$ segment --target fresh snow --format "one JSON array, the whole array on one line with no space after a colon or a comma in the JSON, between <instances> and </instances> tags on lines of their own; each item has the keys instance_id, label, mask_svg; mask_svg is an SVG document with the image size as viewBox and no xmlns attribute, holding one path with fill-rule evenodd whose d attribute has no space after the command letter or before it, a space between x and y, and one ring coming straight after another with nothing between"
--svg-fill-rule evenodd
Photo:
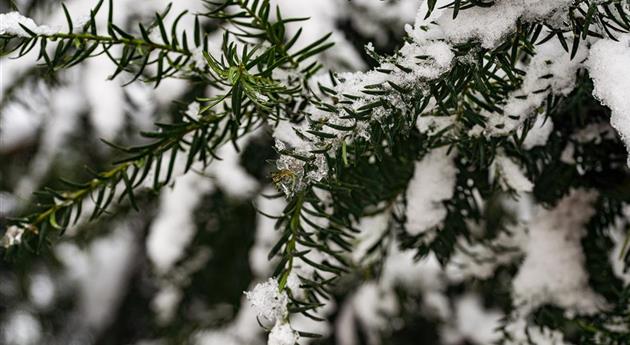
<instances>
[{"instance_id":1,"label":"fresh snow","mask_svg":"<svg viewBox=\"0 0 630 345\"><path fill-rule=\"evenodd\" d=\"M511 133L522 125L524 121L542 105L549 93L560 95L567 95L575 88L576 74L587 54L586 45L581 45L573 60L557 40L550 40L536 47L536 53L526 65L518 66L526 72L520 89L512 93L503 107L503 114L493 113L488 115L486 129L490 135L505 135ZM532 147L539 142L546 142L544 130L538 140L533 137L526 147ZM541 124L537 118L536 123ZM538 117L543 116L539 113Z\"/></svg>"},{"instance_id":2,"label":"fresh snow","mask_svg":"<svg viewBox=\"0 0 630 345\"><path fill-rule=\"evenodd\" d=\"M479 40L484 48L493 48L509 33L513 31L517 20L521 18L527 20L546 18L556 10L570 4L572 0L500 0L490 7L479 6L468 9L452 20L452 10L448 10L438 19L438 24L442 29L447 39L453 42L459 43L475 39Z\"/></svg>"},{"instance_id":3,"label":"fresh snow","mask_svg":"<svg viewBox=\"0 0 630 345\"><path fill-rule=\"evenodd\" d=\"M260 317L271 322L278 322L283 320L287 315L288 311L287 307L288 299L286 292L279 290L278 282L274 278L270 278L266 281L258 284L250 291L244 293L259 317Z\"/></svg>"},{"instance_id":4,"label":"fresh snow","mask_svg":"<svg viewBox=\"0 0 630 345\"><path fill-rule=\"evenodd\" d=\"M0 35L13 35L23 37L28 37L32 36L21 26L25 27L36 35L50 35L58 33L60 29L47 26L39 26L30 18L24 16L17 12L10 12L8 13L0 14Z\"/></svg>"},{"instance_id":5,"label":"fresh snow","mask_svg":"<svg viewBox=\"0 0 630 345\"><path fill-rule=\"evenodd\" d=\"M511 189L520 192L531 192L534 186L532 182L527 178L520 167L511 159L503 154L496 155L495 161L491 167L492 176L491 179L493 180L497 177L504 190Z\"/></svg>"},{"instance_id":6,"label":"fresh snow","mask_svg":"<svg viewBox=\"0 0 630 345\"><path fill-rule=\"evenodd\" d=\"M535 147L544 146L547 142L550 136L554 129L554 125L552 119L545 116L539 113L532 127L528 132L523 142L523 147L525 150L529 150Z\"/></svg>"},{"instance_id":7,"label":"fresh snow","mask_svg":"<svg viewBox=\"0 0 630 345\"><path fill-rule=\"evenodd\" d=\"M593 93L603 104L611 109L611 124L617 131L630 151L630 99L629 95L630 85L630 35L627 34L618 36L618 41L614 41L610 39L603 39L596 42L591 48L586 65L587 65L590 75L594 83L594 89ZM630 164L630 158L627 163Z\"/></svg>"},{"instance_id":8,"label":"fresh snow","mask_svg":"<svg viewBox=\"0 0 630 345\"><path fill-rule=\"evenodd\" d=\"M455 152L448 153L448 148L440 148L434 150L429 153L420 161L416 163L414 175L409 184L407 191L407 216L406 229L410 234L415 235L421 234L441 224L447 213L443 201L450 199L454 193L457 171L453 159Z\"/></svg>"},{"instance_id":9,"label":"fresh snow","mask_svg":"<svg viewBox=\"0 0 630 345\"><path fill-rule=\"evenodd\" d=\"M298 333L292 329L288 323L276 322L269 335L268 341L268 345L294 345L298 342L299 337Z\"/></svg>"},{"instance_id":10,"label":"fresh snow","mask_svg":"<svg viewBox=\"0 0 630 345\"><path fill-rule=\"evenodd\" d=\"M604 307L603 299L591 290L584 267L585 256L580 244L586 223L594 213L593 205L596 195L591 191L576 190L549 209L534 206L527 196L534 187L517 162L501 153L494 162L494 178L519 194L518 206L534 214L509 227L510 234L501 234L490 243L471 243L461 238L451 262L444 271L432 253L416 263L413 251L402 251L392 244L384 261L380 280L365 282L351 298L351 305L343 305L341 315L356 316L365 326L381 329L398 310L394 287L422 293L422 306L449 325L439 332L445 342L459 343L464 338L484 344L497 340L493 329L501 313L483 308L479 296L468 293L450 305L444 291L449 282L492 277L497 266L525 257L513 284L514 300L524 314L543 304L554 304L574 313L595 313ZM612 110L611 123L630 149L630 35L618 35L619 42L608 39L585 41L573 59L554 39L536 47L537 55L517 66L526 72L521 89L513 93L504 106L505 115L487 114L487 127L475 126L469 135L504 135L519 131L530 116L537 117L522 146L526 151L546 144L555 126L539 108L549 93L565 95L574 89L576 71L585 66L594 82L594 96ZM496 46L514 27L517 20L549 19L552 24L562 21L562 9L570 0L497 0L492 7L466 9L454 20L451 10L438 9L451 1L438 1L434 14L424 20L427 1L422 2L415 24L406 28L411 37L392 61L413 71L403 73L390 62L382 62L380 67L395 70L389 75L375 71L338 74L341 81L334 89L339 93L358 95L365 86L389 81L417 87L449 70L453 62L452 44L474 39L487 49ZM43 137L65 135L75 128L78 113L89 108L89 121L100 137L115 138L124 126L129 112L126 96L118 82L105 81L104 62L97 59L80 68L86 80L81 90L64 88L51 94L63 100L50 103L62 114L45 115L47 104L10 102L2 111L0 151L7 152L36 137L39 128L50 128ZM250 199L259 189L258 182L240 167L238 151L227 145L218 154L225 160L214 162L206 177L193 172L177 178L175 184L161 191L160 213L151 226L146 245L149 259L159 273L164 275L182 258L194 234L191 211L200 203L201 194L219 188L235 199ZM117 230L83 250L68 244L59 245L58 254L72 276L81 283L80 303L89 324L104 324L116 303L115 290L122 286L135 251L133 239ZM254 312L274 324L268 345L291 345L298 340L292 315L290 324L285 321L287 294L278 290L277 281L270 279L255 286L245 299L234 321L227 327L199 334L199 344L247 344L255 342L257 331ZM457 171L451 155L439 148L416 163L416 169L407 191L407 230L412 234L423 234L440 225L447 213L443 202L453 196ZM352 5L364 10L369 20L359 15L350 19L359 31L377 36L375 44L388 38L379 36L377 22L411 23L417 0L382 2L360 0L350 3L335 0L306 3L289 0L278 0L288 16L301 16L306 10L313 18L303 33L315 40L327 32L320 28L333 27ZM257 216L256 242L249 255L255 279L266 279L274 267L265 257L281 233L274 229L274 220ZM358 234L352 259L359 265L369 248L388 231L390 213L358 220ZM506 330L515 339L507 344L528 344L528 337L535 343L554 345L566 344L560 331L528 325L523 317L509 323ZM39 26L31 19L12 11L0 15L0 34L29 37L20 24L41 35L58 33L57 26ZM30 327L31 336L40 339L41 326L29 313L17 311L4 324L3 341L30 341L24 327ZM324 53L326 64L356 70L364 66L348 40L335 29L336 49ZM280 144L305 152L314 148L293 131L307 129L304 125L281 121L273 134ZM181 298L180 291L166 284L155 297L154 306L160 319L168 319ZM166 105L186 91L182 81L166 81L144 101ZM320 170L305 176L303 162L282 156L278 165L297 174L304 181L318 181L326 177L327 165L319 160ZM578 143L599 142L613 133L607 124L589 126L572 137ZM421 132L432 133L456 124L456 117L435 117L422 115L416 125ZM619 228L611 233L616 245L610 257L616 275L628 282L618 258L625 237ZM284 200L258 198L257 205L274 216L282 213ZM8 246L19 243L23 229L10 226L1 244ZM311 109L314 119L347 126L352 122ZM15 80L13 62L3 59L3 87ZM55 151L45 145L59 146L61 142L44 140L41 149L48 166ZM195 49L192 64L198 68L206 68L200 49ZM296 296L300 284L294 272L286 285ZM177 1L176 10L190 8L199 1ZM196 118L201 106L193 101L186 113ZM368 137L366 124L359 123L355 136ZM146 3L141 12L151 14L161 6ZM573 145L569 143L565 160L573 163ZM125 11L118 11L114 21L122 22L128 19ZM83 1L70 1L71 13L79 6L85 6ZM510 247L510 252L497 253L489 247ZM373 98L365 95L356 105L368 104ZM424 63L415 63L417 55L430 56ZM311 218L315 223L327 225L327 219ZM76 93L78 102L62 103ZM134 6L132 1L121 1L125 9ZM309 269L297 261L296 271ZM48 23L61 24L59 15ZM273 194L270 186L262 193ZM22 98L36 98L31 92ZM323 258L312 252L309 257ZM334 138L333 147L341 142ZM375 119L382 115L377 109Z\"/></svg>"}]
</instances>

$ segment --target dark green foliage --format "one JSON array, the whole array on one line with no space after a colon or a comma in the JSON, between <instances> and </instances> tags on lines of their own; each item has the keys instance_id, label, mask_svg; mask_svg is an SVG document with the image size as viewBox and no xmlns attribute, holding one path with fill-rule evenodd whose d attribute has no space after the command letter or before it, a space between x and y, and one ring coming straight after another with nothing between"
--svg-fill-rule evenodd
<instances>
[{"instance_id":1,"label":"dark green foliage","mask_svg":"<svg viewBox=\"0 0 630 345\"><path fill-rule=\"evenodd\" d=\"M113 7L100 2L92 13L92 19L80 29L74 27L69 13L67 33L21 37L0 37L0 53L22 56L35 48L50 72L73 66L96 54L106 54L116 67L111 78L122 75L158 85L164 78L181 77L214 87L219 93L211 98L196 98L201 104L197 115L179 109L172 122L156 124L156 130L141 133L147 143L127 148L110 143L125 156L103 172L93 172L87 182L64 182L64 188L50 188L39 194L37 209L30 215L9 222L27 229L23 244L6 252L47 250L45 244L81 218L83 201L90 197L97 204L89 220L105 216L115 207L142 208L140 187L149 183L154 191L172 182L177 155L186 155L186 170L213 162L221 145L233 145L239 150L237 139L259 128L272 128L280 119L309 126L296 134L310 144L309 150L287 147L272 153L267 137L259 149L255 144L245 148L243 159L260 178L270 177L288 196L287 205L275 224L281 236L268 255L279 262L274 274L283 290L297 261L314 269L312 276L299 276L306 297L299 299L292 296L289 310L316 319L320 306L339 295L335 289L341 277L354 274L360 280L376 279L390 243L396 237L404 249L414 250L418 260L432 252L444 266L458 248L458 237L471 242L489 243L514 222L513 215L499 201L518 196L515 191L490 181L492 164L501 153L518 163L535 186L532 195L536 202L550 208L575 188L598 190L597 212L589 224L583 243L592 286L615 307L600 315L569 318L550 306L540 307L532 322L560 330L577 343L626 344L628 335L605 328L609 320L627 321L630 292L613 276L607 256L612 244L607 230L621 217L621 204L630 201L630 176L625 164L627 153L617 138L605 138L597 142L579 142L573 135L590 124L609 123L609 113L592 98L592 85L584 71L578 71L576 89L569 95L554 94L551 86L533 92L546 100L530 114L504 114L503 105L522 88L526 72L518 67L536 55L538 45L554 39L575 59L580 44L595 36L615 39L617 34L630 32L630 13L625 13L621 1L575 1L570 7L567 25L559 29L544 21L520 21L496 48L488 49L473 41L453 46L454 62L440 77L406 83L395 79L367 86L353 94L342 94L322 84L311 90L306 82L322 68L317 62L306 65L305 61L332 46L328 34L301 49L294 49L302 31L288 37L286 25L306 18L285 18L265 0L205 1L207 10L197 16L211 19L223 32L220 57L209 54L208 35L197 19L193 34L177 30L177 19L169 29L163 23L170 10L157 14L152 24L138 27L139 33L124 31L111 21ZM223 232L199 231L194 244L221 249L209 260L211 268L192 276L193 287L212 285L213 276L225 277L216 289L222 296L210 296L203 303L212 305L224 302L236 306L250 278L245 257L252 240L254 207L228 201L221 194L208 196L195 218L199 229L214 227L204 223L212 219L220 223ZM405 232L405 191L414 171L414 164L432 150L445 147L455 154L458 173L454 198L443 202L448 214L434 239ZM361 217L386 212L395 215L389 231L369 250L379 258L367 267L358 267L348 259ZM406 324L420 327L399 329L383 337L393 345L418 334L434 339L434 320L417 317L417 297L400 294L399 299L409 302L401 314ZM475 282L475 288L499 309L510 311L509 280L515 275L515 266L506 264L493 278ZM525 151L522 144L539 113L554 121L556 129L545 146ZM473 136L469 134L476 126L485 127L488 114L521 122L523 130L499 136ZM270 174L262 173L264 162L271 157L299 161L306 176L327 165L327 174L321 179L301 179L295 171L278 169ZM420 133L416 127L419 117L453 117L452 125L435 132ZM385 75L410 74L414 70L397 62L397 54L387 57L368 52L377 61L394 63L391 69L375 69ZM466 15L467 8L493 6L491 1L455 0L447 6L454 9L453 17ZM94 16L108 6L107 34L97 32ZM574 147L575 164L560 159L569 143ZM315 110L343 120L343 124L314 115ZM283 81L274 78L274 71L284 71L292 76ZM416 56L418 66L430 62L431 56ZM194 330L177 323L173 328L183 327L182 339ZM471 231L471 224L484 227L483 236ZM203 50L203 69L193 62ZM332 85L344 82L343 78L331 73ZM438 2L429 0L427 17ZM157 43L150 33L155 30L161 35ZM182 309L195 301L184 299ZM228 247L227 243L239 242L238 248ZM237 216L242 222L233 229ZM316 252L323 260L311 259ZM113 46L122 47L116 56ZM550 73L540 79L554 79ZM486 206L482 208L475 192ZM315 336L302 331L302 337ZM496 248L497 252L514 248Z\"/></svg>"},{"instance_id":2,"label":"dark green foliage","mask_svg":"<svg viewBox=\"0 0 630 345\"><path fill-rule=\"evenodd\" d=\"M267 1L249 3L241 1L218 4L208 3L209 12L204 17L233 24L244 31L237 34L226 32L223 38L221 57L207 54L208 38L197 20L193 36L178 32L176 19L170 29L172 33L170 42L162 20L169 13L170 7L161 14L156 14L155 22L146 27L139 25L141 35L137 37L121 29L112 22L113 3L109 0L107 35L98 34L95 17L105 6L101 0L91 13L91 20L76 34L68 14L68 32L50 35L37 35L31 32L31 38L0 37L0 54L16 53L21 57L40 43L40 60L44 61L50 70L69 68L98 52L107 54L116 66L113 77L124 71L133 74L132 82L142 76L148 65L157 65L157 74L143 78L158 85L161 80L186 71L193 55L186 37L193 37L196 47L203 48L207 66L203 72L204 81L224 92L214 97L203 100L199 114L182 114L178 121L170 123L158 123L155 131L140 133L150 140L148 144L127 148L107 143L125 154L126 158L114 163L114 167L104 172L93 172L89 182L64 181L67 187L59 190L47 190L40 194L39 212L14 222L29 229L24 241L26 249L37 250L45 242L49 232L60 232L80 219L83 200L89 197L97 204L89 219L94 219L106 212L111 203L126 200L136 209L135 192L152 174L153 190L171 182L175 160L179 154L187 155L186 171L199 161L206 165L216 158L214 153L218 147L228 142L235 145L238 138L258 127L265 121L292 116L294 104L307 101L306 95L300 92L302 83L318 70L318 63L300 67L300 61L330 46L325 37L297 51L290 50L300 34L290 38L285 37L285 25L299 19L281 19L274 23L269 22L268 16L271 8ZM283 85L272 79L271 74L274 69L295 70L300 68L301 79L295 79L291 85ZM250 17L253 23L240 22L224 12L227 6L235 6L244 10L237 18ZM150 30L160 30L162 43L153 42L149 36ZM109 50L114 45L123 46L120 57L114 57ZM237 48L234 39L241 40L247 38L256 40ZM49 56L47 44L58 44L54 56ZM249 35L245 29L254 25L258 30L255 35Z\"/></svg>"}]
</instances>

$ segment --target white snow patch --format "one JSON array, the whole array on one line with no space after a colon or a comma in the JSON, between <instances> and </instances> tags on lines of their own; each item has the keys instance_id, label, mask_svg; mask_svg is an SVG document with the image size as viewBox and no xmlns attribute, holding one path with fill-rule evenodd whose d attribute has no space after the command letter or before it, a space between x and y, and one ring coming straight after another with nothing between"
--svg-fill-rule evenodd
<instances>
[{"instance_id":1,"label":"white snow patch","mask_svg":"<svg viewBox=\"0 0 630 345\"><path fill-rule=\"evenodd\" d=\"M539 345L571 345L564 341L564 335L559 331L542 326L528 325L526 320L520 316L517 320L514 320L507 324L505 329L509 337L504 344L507 345L530 345L534 344Z\"/></svg>"},{"instance_id":2,"label":"white snow patch","mask_svg":"<svg viewBox=\"0 0 630 345\"><path fill-rule=\"evenodd\" d=\"M249 260L251 269L254 274L259 277L266 277L272 274L274 262L268 260L268 254L279 238L281 233L275 229L276 219L268 217L260 213L256 213L256 233L254 246L250 249ZM276 198L268 198L263 195L273 195L277 193L273 187L267 185L256 199L255 205L257 209L264 213L273 217L277 216L281 216L286 204L284 197Z\"/></svg>"},{"instance_id":3,"label":"white snow patch","mask_svg":"<svg viewBox=\"0 0 630 345\"><path fill-rule=\"evenodd\" d=\"M420 161L416 163L414 175L408 186L407 195L407 217L406 228L409 233L413 235L417 235L425 232L439 225L446 216L447 211L442 202L449 199L453 196L456 182L456 175L457 171L453 159L454 153L448 154L448 148L440 148L434 150L429 153Z\"/></svg>"},{"instance_id":4,"label":"white snow patch","mask_svg":"<svg viewBox=\"0 0 630 345\"><path fill-rule=\"evenodd\" d=\"M536 46L536 53L526 65L518 67L526 72L520 89L511 93L503 107L503 114L495 113L487 114L486 128L491 135L505 135L511 133L519 127L531 114L535 112L546 99L548 94L567 95L572 91L575 85L577 69L582 66L582 61L586 58L587 50L582 44L576 52L576 56L572 59L570 54L566 52L560 43L555 39ZM540 141L532 139L534 143ZM544 116L543 113L537 116Z\"/></svg>"},{"instance_id":5,"label":"white snow patch","mask_svg":"<svg viewBox=\"0 0 630 345\"><path fill-rule=\"evenodd\" d=\"M203 195L212 191L214 186L209 178L192 171L177 178L173 187L164 189L161 193L160 200L160 210L156 218L151 225L146 242L147 254L157 271L163 274L169 271L173 266L184 254L185 249L193 239L196 229L192 219L194 210L200 201Z\"/></svg>"},{"instance_id":6,"label":"white snow patch","mask_svg":"<svg viewBox=\"0 0 630 345\"><path fill-rule=\"evenodd\" d=\"M624 259L628 254L629 247L627 242L629 234L627 230L630 219L630 206L626 205L623 210L623 215L611 229L609 229L609 235L613 241L614 245L609 257L614 274L623 281L626 286L630 284L630 272L626 269L626 265Z\"/></svg>"},{"instance_id":7,"label":"white snow patch","mask_svg":"<svg viewBox=\"0 0 630 345\"><path fill-rule=\"evenodd\" d=\"M630 90L630 34L618 36L619 41L615 41L608 39L602 39L596 42L591 48L586 66L594 83L594 89L593 94L603 104L611 109L611 124L618 132L628 149L630 150L630 98L627 91ZM630 158L627 163L630 165Z\"/></svg>"},{"instance_id":8,"label":"white snow patch","mask_svg":"<svg viewBox=\"0 0 630 345\"><path fill-rule=\"evenodd\" d=\"M98 57L90 59L86 62L83 72L84 83L82 87L85 93L85 98L89 104L91 110L89 114L90 122L94 127L99 137L112 141L119 133L125 121L124 105L125 106L124 92L118 80L108 80L107 76L107 72L111 70L111 63L104 54Z\"/></svg>"},{"instance_id":9,"label":"white snow patch","mask_svg":"<svg viewBox=\"0 0 630 345\"><path fill-rule=\"evenodd\" d=\"M29 287L29 296L34 305L42 309L46 309L51 306L51 305L54 300L56 292L55 284L50 275L50 274L43 272L36 272L30 276Z\"/></svg>"},{"instance_id":10,"label":"white snow patch","mask_svg":"<svg viewBox=\"0 0 630 345\"><path fill-rule=\"evenodd\" d=\"M19 13L14 11L8 13L0 14L0 35L7 35L23 37L32 37L22 26L26 27L30 31L37 35L51 35L59 32L60 28L55 27L55 28L44 25L40 26L35 23L32 19L24 16Z\"/></svg>"},{"instance_id":11,"label":"white snow patch","mask_svg":"<svg viewBox=\"0 0 630 345\"><path fill-rule=\"evenodd\" d=\"M288 311L287 309L288 297L285 291L280 291L278 283L275 279L270 278L266 281L258 284L250 291L244 293L258 315L266 320L273 322L284 319L287 315Z\"/></svg>"},{"instance_id":12,"label":"white snow patch","mask_svg":"<svg viewBox=\"0 0 630 345\"><path fill-rule=\"evenodd\" d=\"M77 283L79 289L78 294L80 313L83 321L94 330L101 330L107 326L122 297L133 266L133 260L137 251L136 238L133 224L119 224L114 231L106 236L95 240L85 249L80 248L76 245L66 242L55 247L55 252L62 263L66 266L69 279Z\"/></svg>"},{"instance_id":13,"label":"white snow patch","mask_svg":"<svg viewBox=\"0 0 630 345\"><path fill-rule=\"evenodd\" d=\"M41 344L42 336L43 338L42 326L37 318L35 318L32 314L21 310L12 312L8 319L4 324L0 324L0 328L3 344L10 345L34 345Z\"/></svg>"},{"instance_id":14,"label":"white snow patch","mask_svg":"<svg viewBox=\"0 0 630 345\"><path fill-rule=\"evenodd\" d=\"M501 338L501 334L496 330L500 327L503 314L496 310L488 310L482 306L482 302L479 296L470 293L458 298L455 302L455 317L453 324L442 329L441 335L446 344L460 344L467 340L471 341L476 344L493 344Z\"/></svg>"},{"instance_id":15,"label":"white snow patch","mask_svg":"<svg viewBox=\"0 0 630 345\"><path fill-rule=\"evenodd\" d=\"M174 285L168 284L160 289L151 302L151 308L156 314L157 322L161 325L167 325L174 317L178 306L183 296L181 289Z\"/></svg>"},{"instance_id":16,"label":"white snow patch","mask_svg":"<svg viewBox=\"0 0 630 345\"><path fill-rule=\"evenodd\" d=\"M585 233L584 226L595 213L592 203L597 199L597 193L581 190L575 190L565 197L551 210L540 210L529 225L529 241L524 247L526 254L525 259L513 281L513 291L515 304L525 310L531 310L541 305L548 303L564 308L571 313L579 313L592 314L604 307L603 299L589 287L587 273L584 268L585 259L580 242Z\"/></svg>"},{"instance_id":17,"label":"white snow patch","mask_svg":"<svg viewBox=\"0 0 630 345\"><path fill-rule=\"evenodd\" d=\"M260 187L258 181L245 170L240 161L242 151L250 140L256 136L259 132L255 132L240 138L237 142L241 151L237 151L235 147L229 142L223 145L215 154L222 159L213 161L208 167L207 172L215 178L217 186L229 196L236 199L243 200L252 197Z\"/></svg>"},{"instance_id":18,"label":"white snow patch","mask_svg":"<svg viewBox=\"0 0 630 345\"><path fill-rule=\"evenodd\" d=\"M389 318L397 313L399 308L397 299L392 289L382 289L376 282L367 282L360 287L352 298L352 304L355 315L368 333L368 339L376 339L379 330L386 326Z\"/></svg>"},{"instance_id":19,"label":"white snow patch","mask_svg":"<svg viewBox=\"0 0 630 345\"><path fill-rule=\"evenodd\" d=\"M551 118L547 118L543 115L539 114L536 118L536 120L532 128L528 132L524 140L522 145L525 150L529 150L535 147L540 146L544 146L547 142L554 128L553 122Z\"/></svg>"},{"instance_id":20,"label":"white snow patch","mask_svg":"<svg viewBox=\"0 0 630 345\"><path fill-rule=\"evenodd\" d=\"M556 10L569 5L573 0L557 0L553 1L541 0L504 0L496 2L494 6L488 7L476 6L461 12L456 19L452 19L452 10L441 16L438 24L441 26L449 40L460 43L475 38L479 40L484 48L491 48L498 44L507 34L514 30L517 19L522 18L527 19L543 19Z\"/></svg>"},{"instance_id":21,"label":"white snow patch","mask_svg":"<svg viewBox=\"0 0 630 345\"><path fill-rule=\"evenodd\" d=\"M200 332L194 336L193 344L196 345L245 345L245 343L241 342L234 336L228 332L221 330L209 330Z\"/></svg>"},{"instance_id":22,"label":"white snow patch","mask_svg":"<svg viewBox=\"0 0 630 345\"><path fill-rule=\"evenodd\" d=\"M360 223L354 226L361 231L355 236L355 247L352 253L353 262L359 263L365 260L369 260L368 253L369 249L377 245L379 240L383 237L383 234L387 231L391 214L390 212L386 211L373 216L361 218Z\"/></svg>"},{"instance_id":23,"label":"white snow patch","mask_svg":"<svg viewBox=\"0 0 630 345\"><path fill-rule=\"evenodd\" d=\"M276 323L269 334L268 345L295 345L300 337L298 333L292 329L288 323L282 322L276 322Z\"/></svg>"},{"instance_id":24,"label":"white snow patch","mask_svg":"<svg viewBox=\"0 0 630 345\"><path fill-rule=\"evenodd\" d=\"M491 168L491 179L499 178L499 182L503 189L512 189L518 192L531 192L534 186L532 182L527 178L522 170L513 160L501 153L496 156Z\"/></svg>"}]
</instances>

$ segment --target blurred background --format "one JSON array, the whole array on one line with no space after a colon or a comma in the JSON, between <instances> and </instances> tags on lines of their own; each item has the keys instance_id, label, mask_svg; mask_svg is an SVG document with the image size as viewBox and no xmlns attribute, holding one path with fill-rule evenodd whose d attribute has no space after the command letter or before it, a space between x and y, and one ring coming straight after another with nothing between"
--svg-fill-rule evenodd
<instances>
[{"instance_id":1,"label":"blurred background","mask_svg":"<svg viewBox=\"0 0 630 345\"><path fill-rule=\"evenodd\" d=\"M223 159L207 171L178 177L174 184L159 191L146 190L141 193L140 212L136 212L125 204L115 206L110 213L97 222L89 222L73 229L36 255L24 255L9 261L0 261L0 344L14 345L47 344L223 344L263 344L264 334L243 297L243 291L271 274L273 263L267 263L267 251L274 241L273 221L255 212L255 206L269 213L282 211L282 199L265 199L262 194L276 194L269 184L269 173L274 152L269 131L261 130L242 140L240 153L227 146L218 153ZM36 53L20 58L0 57L0 222L29 212L34 192L46 186L60 186L58 177L81 181L89 177L85 169L105 170L120 154L101 142L100 138L123 145L140 144L139 131L151 129L155 121L168 122L177 118L195 98L212 93L203 86L177 79L164 80L158 88L137 82L122 88L124 78L108 80L115 67L104 57L95 58L71 69L52 73L35 62ZM319 57L325 66L336 71L363 70L373 64L364 52L365 44L372 41L380 52L392 51L401 44L404 24L413 22L418 1L360 1L330 0L304 1L278 0L285 17L312 17L304 26L304 43L332 32L336 46ZM131 31L141 22L150 22L155 12L163 10L169 3L164 0L114 0L114 23ZM34 19L38 24L65 26L60 0L16 0L15 4L21 13ZM64 0L74 19L88 15L96 0ZM204 11L203 0L178 0L173 2L173 14L187 9L191 13ZM334 344L336 336L329 324L312 322L311 331L319 330L326 336L317 343ZM180 25L182 29L193 30L194 16L185 16ZM9 0L0 0L0 14L11 11ZM329 316L332 323L340 311L332 307ZM216 30L216 23L204 22L207 31Z\"/></svg>"}]
</instances>

